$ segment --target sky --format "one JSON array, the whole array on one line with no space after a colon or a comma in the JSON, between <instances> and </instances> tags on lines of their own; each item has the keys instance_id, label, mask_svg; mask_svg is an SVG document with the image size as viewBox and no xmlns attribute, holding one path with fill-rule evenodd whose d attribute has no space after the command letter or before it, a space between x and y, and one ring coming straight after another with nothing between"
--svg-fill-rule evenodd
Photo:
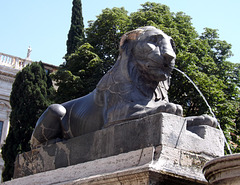
<instances>
[{"instance_id":1,"label":"sky","mask_svg":"<svg viewBox=\"0 0 240 185\"><path fill-rule=\"evenodd\" d=\"M30 57L33 61L40 61L58 66L64 62L63 57L66 52L66 41L71 22L71 18L72 0L26 0L0 0L0 21L1 25L0 34L0 53L4 53L22 58L26 58L29 45L32 50ZM221 40L225 40L232 45L232 52L235 55L227 60L236 63L240 63L240 40L238 35L240 28L239 20L240 18L240 13L239 9L240 5L240 0L163 0L153 1L153 0L149 2L155 2L167 5L170 9L170 11L175 13L181 11L188 15L192 18L192 23L199 35L203 32L205 27L217 29ZM130 13L135 12L142 7L140 6L148 0L82 0L82 8L85 28L86 26L87 28L89 20L96 20L96 16L100 14L104 8L123 7Z\"/></svg>"}]
</instances>

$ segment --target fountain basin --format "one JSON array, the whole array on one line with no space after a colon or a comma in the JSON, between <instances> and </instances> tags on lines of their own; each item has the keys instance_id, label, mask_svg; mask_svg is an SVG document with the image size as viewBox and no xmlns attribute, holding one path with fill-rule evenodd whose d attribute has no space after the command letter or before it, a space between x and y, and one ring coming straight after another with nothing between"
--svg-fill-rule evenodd
<instances>
[{"instance_id":1,"label":"fountain basin","mask_svg":"<svg viewBox=\"0 0 240 185\"><path fill-rule=\"evenodd\" d=\"M211 184L216 185L239 185L240 183L240 154L232 154L234 155L229 155L217 158L210 161L206 163L203 169L203 172L207 181Z\"/></svg>"}]
</instances>

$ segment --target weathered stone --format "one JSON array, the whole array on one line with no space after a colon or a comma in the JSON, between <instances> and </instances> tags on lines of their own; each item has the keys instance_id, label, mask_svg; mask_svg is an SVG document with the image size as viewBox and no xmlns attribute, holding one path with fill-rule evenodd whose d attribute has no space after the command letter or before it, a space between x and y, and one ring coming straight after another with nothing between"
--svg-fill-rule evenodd
<instances>
[{"instance_id":1,"label":"weathered stone","mask_svg":"<svg viewBox=\"0 0 240 185\"><path fill-rule=\"evenodd\" d=\"M138 167L126 168L128 166L126 165L124 170L116 170L119 166L123 167L123 160L126 164L132 161L132 158L130 157L133 153L131 152L127 154L121 154L115 157L111 157L72 166L51 171L41 173L13 180L3 184L10 185L24 185L45 184L43 185L57 184L74 185L72 184L91 185L104 185L108 184L115 185L140 185L181 185L207 185L207 182L204 180L200 180L196 178L192 178L172 173L167 171L157 170L152 167L148 165L143 165ZM128 160L124 161L123 157L123 156L129 155ZM133 162L138 158L133 157ZM134 152L135 155L138 152Z\"/></svg>"},{"instance_id":2,"label":"weathered stone","mask_svg":"<svg viewBox=\"0 0 240 185\"><path fill-rule=\"evenodd\" d=\"M161 146L153 147L153 146L117 155L83 163L37 174L24 177L5 183L13 185L15 184L20 185L45 184L43 185L52 184L93 184L130 185L128 184L136 185L140 184L147 185L151 184L166 185L164 184L173 185L206 185L207 182L201 172L201 170L206 161L207 161L213 157L186 151L163 145Z\"/></svg>"},{"instance_id":3,"label":"weathered stone","mask_svg":"<svg viewBox=\"0 0 240 185\"><path fill-rule=\"evenodd\" d=\"M195 133L196 128L192 129L187 128L186 119L182 117L164 113L159 113L150 116L113 125L98 131L90 133L65 141L60 142L35 149L29 152L21 154L17 157L15 169L15 178L68 166L104 158L116 156L120 154L125 155L123 160L116 157L114 164L119 160L117 164L124 167L114 170L121 170L145 164L157 170L163 170L179 174L183 173L185 174L189 173L191 177L204 179L201 172L201 167L210 159L224 155L223 134L218 130L209 126L198 126L203 131ZM111 168L106 163L103 167ZM124 159L127 157L134 161ZM98 165L94 168L100 168ZM141 156L140 158L136 156Z\"/></svg>"}]
</instances>

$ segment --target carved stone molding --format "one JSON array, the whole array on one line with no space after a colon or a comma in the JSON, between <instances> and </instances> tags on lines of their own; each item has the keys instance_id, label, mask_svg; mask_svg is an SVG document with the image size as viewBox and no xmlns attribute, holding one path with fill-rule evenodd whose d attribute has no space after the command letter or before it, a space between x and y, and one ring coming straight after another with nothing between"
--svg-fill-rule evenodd
<instances>
[{"instance_id":1,"label":"carved stone molding","mask_svg":"<svg viewBox=\"0 0 240 185\"><path fill-rule=\"evenodd\" d=\"M232 154L234 155L229 155L217 158L206 163L203 170L205 176L209 183L213 185L239 185L240 183L240 154Z\"/></svg>"},{"instance_id":2,"label":"carved stone molding","mask_svg":"<svg viewBox=\"0 0 240 185\"><path fill-rule=\"evenodd\" d=\"M5 76L1 75L1 71L0 73L0 80L2 80L8 82L13 83L15 79L14 77Z\"/></svg>"}]
</instances>

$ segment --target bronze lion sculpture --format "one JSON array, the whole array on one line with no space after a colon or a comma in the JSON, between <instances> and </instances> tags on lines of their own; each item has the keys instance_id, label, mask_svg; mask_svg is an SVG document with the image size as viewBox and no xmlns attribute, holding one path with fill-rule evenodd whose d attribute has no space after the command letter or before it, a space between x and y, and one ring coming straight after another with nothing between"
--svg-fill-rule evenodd
<instances>
[{"instance_id":1,"label":"bronze lion sculpture","mask_svg":"<svg viewBox=\"0 0 240 185\"><path fill-rule=\"evenodd\" d=\"M145 26L129 32L123 35L120 41L120 54L115 64L102 78L97 85L94 91L83 97L66 102L62 104L53 104L42 114L37 123L31 139L32 148L38 145L57 138L68 139L88 133L96 131L112 124L126 120L133 119L160 112L165 112L181 116L183 111L181 106L169 102L167 93L169 86L170 74L174 67L176 57L175 50L175 46L172 38L167 35L162 31L151 26ZM203 120L207 117L198 117L197 120ZM214 125L210 118L209 125ZM190 123L194 118L189 118Z\"/></svg>"}]
</instances>

